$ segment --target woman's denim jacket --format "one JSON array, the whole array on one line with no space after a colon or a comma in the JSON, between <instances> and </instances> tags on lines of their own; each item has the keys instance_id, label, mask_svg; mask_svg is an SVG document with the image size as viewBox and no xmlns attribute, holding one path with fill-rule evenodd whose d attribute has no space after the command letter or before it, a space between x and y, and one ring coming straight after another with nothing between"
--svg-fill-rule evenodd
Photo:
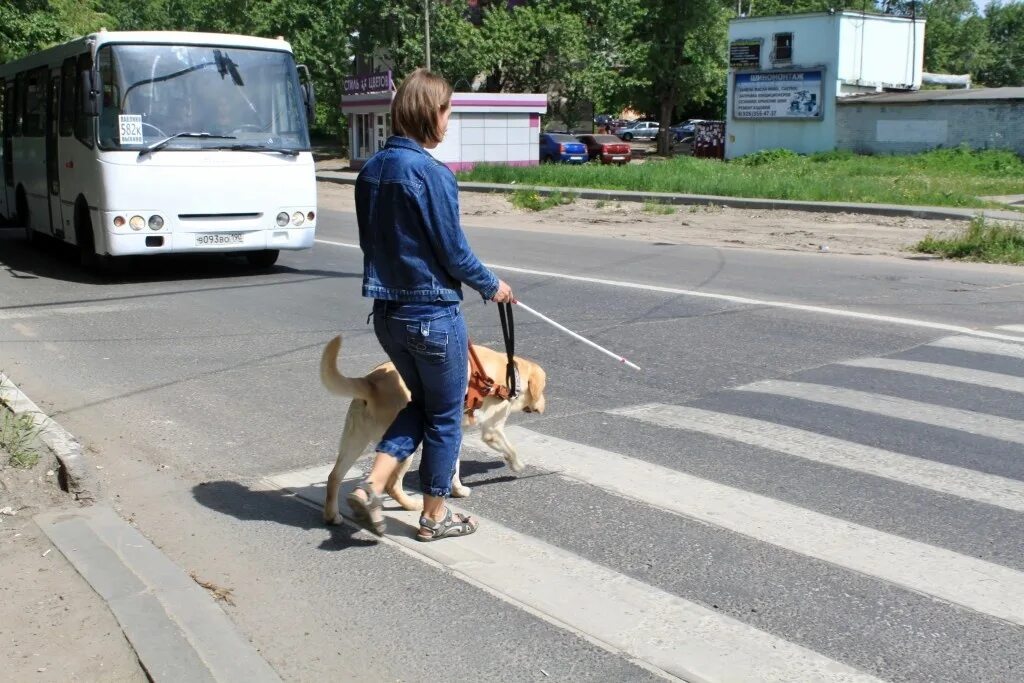
<instances>
[{"instance_id":1,"label":"woman's denim jacket","mask_svg":"<svg viewBox=\"0 0 1024 683\"><path fill-rule=\"evenodd\" d=\"M409 302L460 301L462 297L461 282L476 290L486 299L493 297L499 286L497 277L480 262L468 244L460 225L457 182L451 170L428 154L417 142L405 137L391 136L382 150L368 160L356 179L355 197L360 245L364 255L363 296L385 300Z\"/></svg>"}]
</instances>

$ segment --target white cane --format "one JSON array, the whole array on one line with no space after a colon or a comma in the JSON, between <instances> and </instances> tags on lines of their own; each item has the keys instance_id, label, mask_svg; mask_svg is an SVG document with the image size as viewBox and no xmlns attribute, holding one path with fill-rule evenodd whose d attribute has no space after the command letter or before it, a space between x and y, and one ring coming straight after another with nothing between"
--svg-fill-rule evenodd
<instances>
[{"instance_id":1,"label":"white cane","mask_svg":"<svg viewBox=\"0 0 1024 683\"><path fill-rule=\"evenodd\" d=\"M584 337L572 331L526 305L520 301L515 301L515 304L535 316L548 323L557 329L590 346L634 369L641 370L639 366Z\"/></svg>"}]
</instances>

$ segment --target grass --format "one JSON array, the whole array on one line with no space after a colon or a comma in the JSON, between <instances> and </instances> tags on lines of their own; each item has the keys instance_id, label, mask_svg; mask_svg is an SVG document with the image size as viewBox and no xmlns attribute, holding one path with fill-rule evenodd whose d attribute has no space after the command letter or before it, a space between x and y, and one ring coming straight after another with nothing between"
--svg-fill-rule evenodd
<instances>
[{"instance_id":1,"label":"grass","mask_svg":"<svg viewBox=\"0 0 1024 683\"><path fill-rule=\"evenodd\" d=\"M643 207L643 212L659 215L668 215L676 213L676 207L663 203L652 201L645 201Z\"/></svg>"},{"instance_id":2,"label":"grass","mask_svg":"<svg viewBox=\"0 0 1024 683\"><path fill-rule=\"evenodd\" d=\"M458 175L464 180L562 187L577 187L818 201L832 201L964 207L994 207L1000 205L982 200L980 196L1019 194L1024 183L1024 159L1009 151L972 151L963 147L905 156L868 156L839 151L802 156L786 150L768 150L726 162L682 156L655 163L610 166L549 164L532 167L516 167L479 165Z\"/></svg>"},{"instance_id":3,"label":"grass","mask_svg":"<svg viewBox=\"0 0 1024 683\"><path fill-rule=\"evenodd\" d=\"M979 216L961 233L950 238L937 238L930 235L916 245L916 251L939 255L949 258L996 263L1019 264L1024 263L1024 229L1010 225L989 222Z\"/></svg>"},{"instance_id":4,"label":"grass","mask_svg":"<svg viewBox=\"0 0 1024 683\"><path fill-rule=\"evenodd\" d=\"M575 203L576 195L570 193L554 192L548 195L544 196L533 190L518 190L509 197L509 201L517 208L534 211L540 211L552 208L556 206Z\"/></svg>"},{"instance_id":5,"label":"grass","mask_svg":"<svg viewBox=\"0 0 1024 683\"><path fill-rule=\"evenodd\" d=\"M10 465L27 469L33 467L38 463L40 456L34 445L39 430L34 423L33 416L27 413L16 416L7 410L0 409L0 447L8 453Z\"/></svg>"}]
</instances>

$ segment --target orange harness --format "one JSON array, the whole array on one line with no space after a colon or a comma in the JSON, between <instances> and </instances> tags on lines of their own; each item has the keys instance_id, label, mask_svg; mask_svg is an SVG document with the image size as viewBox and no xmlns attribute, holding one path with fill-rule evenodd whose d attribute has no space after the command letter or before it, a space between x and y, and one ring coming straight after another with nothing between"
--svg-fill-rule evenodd
<instances>
[{"instance_id":1,"label":"orange harness","mask_svg":"<svg viewBox=\"0 0 1024 683\"><path fill-rule=\"evenodd\" d=\"M470 425L475 423L474 411L482 406L485 397L494 396L502 400L509 400L513 395L506 386L497 383L488 376L473 347L471 342L469 346L470 364L470 373L464 406L464 410Z\"/></svg>"}]
</instances>

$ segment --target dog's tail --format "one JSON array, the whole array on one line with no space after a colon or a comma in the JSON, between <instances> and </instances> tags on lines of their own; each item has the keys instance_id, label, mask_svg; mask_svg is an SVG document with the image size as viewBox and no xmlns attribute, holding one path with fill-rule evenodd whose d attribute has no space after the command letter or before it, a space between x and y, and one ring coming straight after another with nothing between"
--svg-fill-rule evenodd
<instances>
[{"instance_id":1,"label":"dog's tail","mask_svg":"<svg viewBox=\"0 0 1024 683\"><path fill-rule=\"evenodd\" d=\"M340 335L329 341L322 354L320 366L320 375L323 385L332 393L348 397L367 400L371 396L372 388L369 382L363 378L350 378L342 375L337 366L337 359L341 350L342 339Z\"/></svg>"}]
</instances>

